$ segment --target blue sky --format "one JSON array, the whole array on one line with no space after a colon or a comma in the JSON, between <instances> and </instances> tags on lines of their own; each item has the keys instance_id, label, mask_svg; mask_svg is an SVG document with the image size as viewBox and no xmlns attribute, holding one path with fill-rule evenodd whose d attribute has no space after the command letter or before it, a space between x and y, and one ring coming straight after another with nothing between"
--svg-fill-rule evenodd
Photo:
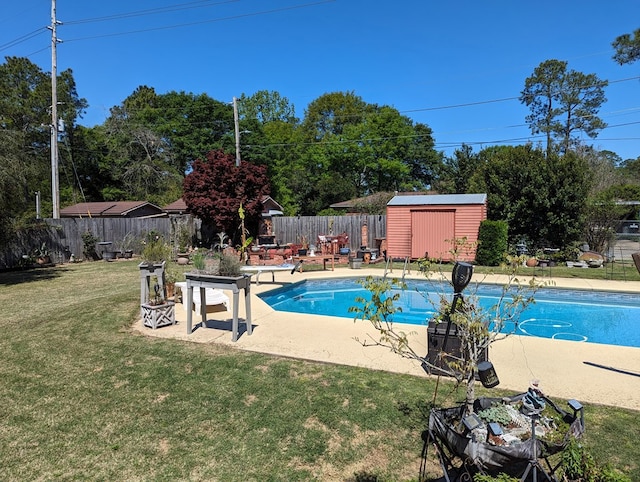
<instances>
[{"instance_id":1,"label":"blue sky","mask_svg":"<svg viewBox=\"0 0 640 482\"><path fill-rule=\"evenodd\" d=\"M610 150L629 160L640 155L640 62L622 67L613 62L611 43L618 35L640 28L640 2L636 0L613 0L607 4L593 0L566 0L523 2L510 0L441 2L425 0L240 0L232 1L154 0L112 1L57 0L57 18L64 23L58 27L58 70L72 68L80 97L86 98L90 106L80 124L90 126L104 122L111 106L118 105L140 85L153 86L158 93L177 91L204 93L222 102L261 90L277 91L293 103L300 118L309 103L327 92L352 91L368 103L395 106L402 114L432 127L437 149L449 154L464 142L476 150L494 144L519 144L533 139L524 119L529 110L516 99L536 66L547 59L567 60L569 68L611 81L599 116L610 125L592 142L596 148ZM0 8L0 56L25 56L46 71L51 71L50 34L51 0L24 0L10 3L5 0ZM34 32L34 37L14 43Z\"/></svg>"}]
</instances>

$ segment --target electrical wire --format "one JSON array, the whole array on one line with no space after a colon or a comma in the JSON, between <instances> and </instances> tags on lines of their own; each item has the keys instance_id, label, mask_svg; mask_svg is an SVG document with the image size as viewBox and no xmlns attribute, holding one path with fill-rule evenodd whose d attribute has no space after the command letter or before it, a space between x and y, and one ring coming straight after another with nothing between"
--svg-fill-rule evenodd
<instances>
[{"instance_id":1,"label":"electrical wire","mask_svg":"<svg viewBox=\"0 0 640 482\"><path fill-rule=\"evenodd\" d=\"M201 0L197 1L167 6L119 14L68 21L63 22L66 26L107 21L116 20L141 16L146 16L184 10L199 8L203 8L237 2L241 0L210 1L212 0Z\"/></svg>"},{"instance_id":2,"label":"electrical wire","mask_svg":"<svg viewBox=\"0 0 640 482\"><path fill-rule=\"evenodd\" d=\"M119 36L155 31L168 30L205 24L258 16L271 14L286 11L314 6L333 2L337 0L321 0L321 1L295 5L291 6L255 12L234 15L212 19L184 23L158 27L152 27L148 28L123 32L105 34L68 39L64 42L71 42Z\"/></svg>"},{"instance_id":3,"label":"electrical wire","mask_svg":"<svg viewBox=\"0 0 640 482\"><path fill-rule=\"evenodd\" d=\"M0 52L6 50L29 40L47 31L47 27L41 27L29 33L15 39L4 44L0 45Z\"/></svg>"}]
</instances>

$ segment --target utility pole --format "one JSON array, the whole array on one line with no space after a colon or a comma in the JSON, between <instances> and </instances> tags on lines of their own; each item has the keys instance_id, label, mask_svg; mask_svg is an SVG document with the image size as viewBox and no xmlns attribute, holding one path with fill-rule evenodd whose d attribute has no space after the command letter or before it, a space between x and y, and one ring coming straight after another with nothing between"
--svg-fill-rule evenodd
<instances>
[{"instance_id":1,"label":"utility pole","mask_svg":"<svg viewBox=\"0 0 640 482\"><path fill-rule=\"evenodd\" d=\"M240 143L239 120L238 115L237 98L233 96L234 123L235 125L235 142L236 162L236 166L240 167Z\"/></svg>"},{"instance_id":2,"label":"utility pole","mask_svg":"<svg viewBox=\"0 0 640 482\"><path fill-rule=\"evenodd\" d=\"M52 91L51 120L51 139L50 143L51 157L52 183L52 203L53 211L52 215L53 219L59 219L59 188L58 165L58 147L57 143L58 131L57 106L57 28L58 22L56 16L56 0L52 0L51 9L51 25L49 28L52 33L51 49L52 53L51 86Z\"/></svg>"}]
</instances>

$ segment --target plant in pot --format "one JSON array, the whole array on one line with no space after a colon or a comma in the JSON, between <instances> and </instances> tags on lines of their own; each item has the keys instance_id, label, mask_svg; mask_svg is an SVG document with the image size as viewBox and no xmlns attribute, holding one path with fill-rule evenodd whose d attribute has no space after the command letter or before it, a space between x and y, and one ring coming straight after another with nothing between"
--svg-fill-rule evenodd
<instances>
[{"instance_id":1,"label":"plant in pot","mask_svg":"<svg viewBox=\"0 0 640 482\"><path fill-rule=\"evenodd\" d=\"M300 237L300 247L298 250L298 255L301 256L306 256L308 252L309 246L308 236L304 235Z\"/></svg>"},{"instance_id":2,"label":"plant in pot","mask_svg":"<svg viewBox=\"0 0 640 482\"><path fill-rule=\"evenodd\" d=\"M235 256L223 253L206 253L203 251L196 251L192 256L192 264L194 268L194 273L199 274L218 277L237 277L242 274L241 267L241 261Z\"/></svg>"},{"instance_id":3,"label":"plant in pot","mask_svg":"<svg viewBox=\"0 0 640 482\"><path fill-rule=\"evenodd\" d=\"M511 397L475 398L476 376L487 389L496 386L499 381L491 363L481 359L491 344L512 334L506 327L517 326L520 314L534 299L534 294L541 285L534 280L522 285L516 276L518 267L507 266L507 280L490 307L483 305L474 291L463 297L462 292L470 281L473 268L469 263L455 262L452 275L453 298L443 290L435 304L435 313L430 322L447 324L443 342L436 336L432 341L428 331L429 352L433 341L437 341L440 351L437 357L425 356L420 346L414 349L409 342L409 335L393 325L393 314L400 310L393 305L401 295L397 288L406 289L405 281L368 278L361 283L371 292L371 299L357 298L361 306L350 307L357 319L368 320L378 332L378 336L372 335L361 344L386 347L403 357L418 361L429 374L432 370L455 378L458 383L466 386L466 399L463 405L450 408L435 408L431 410L429 420L430 437L438 443L447 445L454 455L479 467L503 468L524 477L542 455L556 453L563 449L570 437L579 437L584 430L582 408L578 401L569 401L573 415L563 410L543 394L537 380L532 381L527 392ZM427 260L422 260L421 271L429 277L433 274ZM439 378L439 374L431 404L435 407ZM447 343L450 332L455 343ZM440 271L438 279L446 279Z\"/></svg>"},{"instance_id":4,"label":"plant in pot","mask_svg":"<svg viewBox=\"0 0 640 482\"><path fill-rule=\"evenodd\" d=\"M175 294L175 284L181 276L181 274L175 266L169 265L165 271L165 283L167 295L167 298L173 298Z\"/></svg>"},{"instance_id":5,"label":"plant in pot","mask_svg":"<svg viewBox=\"0 0 640 482\"><path fill-rule=\"evenodd\" d=\"M164 271L154 276L149 276L148 281L151 288L145 296L147 300L141 304L141 312L143 325L155 329L159 327L175 324L175 301L168 300L164 288L168 287Z\"/></svg>"},{"instance_id":6,"label":"plant in pot","mask_svg":"<svg viewBox=\"0 0 640 482\"><path fill-rule=\"evenodd\" d=\"M165 293L165 270L166 260L171 256L171 250L169 245L165 242L161 236L154 232L152 232L147 235L142 252L142 260L139 265L141 280L141 305L145 304L149 298L149 293L151 292L151 288L155 286L151 280L155 278L164 296Z\"/></svg>"},{"instance_id":7,"label":"plant in pot","mask_svg":"<svg viewBox=\"0 0 640 482\"><path fill-rule=\"evenodd\" d=\"M380 336L374 344L387 347L406 358L417 360L430 371L441 372L456 379L459 384L466 384L466 413L472 413L475 396L475 387L478 364L491 344L510 335L501 331L506 326L516 326L520 315L527 306L534 301L534 294L541 285L533 278L528 284L521 284L517 277L518 267L506 266L507 280L492 306L488 308L481 305L477 297L473 292L463 298L460 286L460 278L463 274L468 277L466 284L470 282L473 266L467 263L456 262L452 275L452 284L455 292L453 299L444 291L440 293L434 315L431 322L447 324L447 334L454 331L462 357L448 357L445 346L441 359L444 363L435 364L408 344L408 335L393 324L393 314L399 310L393 304L400 298L400 290L407 288L403 281L368 277L360 283L372 294L370 301L359 297L355 301L361 305L351 307L350 311L356 314L357 319L369 320ZM434 275L430 262L424 258L420 263L420 271L427 277ZM440 279L446 279L443 273L439 273ZM426 300L432 299L425 295ZM448 342L445 337L444 345Z\"/></svg>"},{"instance_id":8,"label":"plant in pot","mask_svg":"<svg viewBox=\"0 0 640 482\"><path fill-rule=\"evenodd\" d=\"M37 264L41 265L48 264L51 262L49 251L47 246L45 242L43 242L40 247L36 248L34 252L34 256L33 256L36 260Z\"/></svg>"},{"instance_id":9,"label":"plant in pot","mask_svg":"<svg viewBox=\"0 0 640 482\"><path fill-rule=\"evenodd\" d=\"M144 247L141 254L142 260L141 264L150 265L155 265L160 264L170 258L171 254L171 249L161 236L155 233L150 233L144 243Z\"/></svg>"},{"instance_id":10,"label":"plant in pot","mask_svg":"<svg viewBox=\"0 0 640 482\"><path fill-rule=\"evenodd\" d=\"M117 242L116 250L120 255L122 257L126 259L131 259L133 256L134 249L136 242L135 236L129 231L122 239L118 244Z\"/></svg>"}]
</instances>

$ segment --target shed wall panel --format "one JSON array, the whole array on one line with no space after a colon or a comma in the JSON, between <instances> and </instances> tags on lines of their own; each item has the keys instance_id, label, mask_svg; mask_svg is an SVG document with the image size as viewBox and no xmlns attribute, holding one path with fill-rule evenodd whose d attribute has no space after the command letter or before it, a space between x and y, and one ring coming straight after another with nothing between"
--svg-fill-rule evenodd
<instances>
[{"instance_id":1,"label":"shed wall panel","mask_svg":"<svg viewBox=\"0 0 640 482\"><path fill-rule=\"evenodd\" d=\"M458 259L472 262L475 258L475 243L477 242L480 223L486 218L486 204L458 204L456 205L430 205L426 206L411 205L387 206L387 236L388 256L395 258L415 258L424 256L424 251L428 252L430 257L435 257L449 261L451 257L448 252L453 248L452 240L467 237L467 244L459 254ZM448 218L449 225L443 224L444 217L436 221L432 219L433 227L429 230L419 224L413 226L414 221L420 223L419 217L412 218L412 212L431 211L450 212L454 215ZM417 232L421 233L420 236L431 239L429 249L424 250L415 237ZM448 240L446 250L443 244L436 244L438 239L442 242Z\"/></svg>"},{"instance_id":2,"label":"shed wall panel","mask_svg":"<svg viewBox=\"0 0 640 482\"><path fill-rule=\"evenodd\" d=\"M394 207L388 206L387 211L387 256L394 258L403 258L411 256L411 214L410 207L406 206L400 206Z\"/></svg>"}]
</instances>

